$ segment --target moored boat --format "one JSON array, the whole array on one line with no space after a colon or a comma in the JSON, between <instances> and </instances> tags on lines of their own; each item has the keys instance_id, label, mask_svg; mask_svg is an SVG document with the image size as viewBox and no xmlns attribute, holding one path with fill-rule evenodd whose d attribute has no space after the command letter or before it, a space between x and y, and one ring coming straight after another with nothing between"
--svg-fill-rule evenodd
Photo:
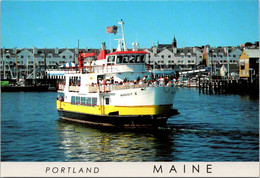
<instances>
[{"instance_id":1,"label":"moored boat","mask_svg":"<svg viewBox=\"0 0 260 178\"><path fill-rule=\"evenodd\" d=\"M154 81L152 74L147 68L145 61L146 51L127 51L124 39L123 24L122 19L120 23L122 31L122 39L118 40L118 46L117 51L107 54L104 45L97 58L97 53L84 53L80 52L78 58L78 70L72 71L65 73L65 82L59 83L59 87L57 101L57 110L61 119L88 124L117 127L155 127L164 126L170 116L176 114L176 110L172 109L174 96L177 91L171 81Z\"/></svg>"}]
</instances>

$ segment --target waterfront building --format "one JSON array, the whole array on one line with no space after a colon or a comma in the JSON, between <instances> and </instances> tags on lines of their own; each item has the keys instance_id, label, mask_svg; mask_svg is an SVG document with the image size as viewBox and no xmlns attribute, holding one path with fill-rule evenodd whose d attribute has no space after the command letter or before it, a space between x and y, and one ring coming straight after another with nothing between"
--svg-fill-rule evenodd
<instances>
[{"instance_id":1,"label":"waterfront building","mask_svg":"<svg viewBox=\"0 0 260 178\"><path fill-rule=\"evenodd\" d=\"M35 67L35 78L44 78L46 73L44 72L47 70L57 69L61 66L71 61L72 62L76 63L79 50L78 48L72 49L65 48L65 49L54 48L52 49L42 48L44 49L39 49L35 47L32 49L22 48L24 49L18 49L15 47L11 49L7 49L3 48L1 50L1 79L15 79L20 78L31 79L34 77L33 70ZM80 49L81 51L85 52L100 51L97 49L91 49L85 48L87 49Z\"/></svg>"},{"instance_id":2,"label":"waterfront building","mask_svg":"<svg viewBox=\"0 0 260 178\"><path fill-rule=\"evenodd\" d=\"M239 73L239 58L242 52L241 47L226 47L227 51L224 47L210 47L209 45L198 47L199 46L177 48L177 39L174 37L171 44L160 44L158 41L157 45L151 45L153 47L142 49L147 52L146 59L146 63L150 64L151 68L157 70L168 69L173 70L186 71L209 67L213 69L212 73L218 73L220 68L224 65L230 72ZM13 48L9 49L1 48L1 79L13 79L20 78L33 79L33 69L35 63L35 78L42 78L46 77L45 72L47 70L57 69L61 66L71 61L77 65L77 58L79 51L86 52L100 52L100 49L80 49L76 48L72 49L66 48L54 48L50 49L44 48L39 49L35 47L31 49L24 48L23 49ZM138 50L139 46L136 42L133 46L134 50ZM116 50L110 48L110 52Z\"/></svg>"},{"instance_id":3,"label":"waterfront building","mask_svg":"<svg viewBox=\"0 0 260 178\"><path fill-rule=\"evenodd\" d=\"M151 65L153 69L174 69L178 68L181 71L186 71L198 69L202 65L206 67L211 67L216 74L223 65L231 71L228 72L234 72L238 74L239 70L239 58L242 52L241 47L211 47L208 45L200 47L197 46L193 47L187 47L177 48L177 42L175 36L171 44L161 44L157 43L157 45L152 45L151 49L144 49L147 53L147 63Z\"/></svg>"},{"instance_id":4,"label":"waterfront building","mask_svg":"<svg viewBox=\"0 0 260 178\"><path fill-rule=\"evenodd\" d=\"M258 79L259 73L259 48L257 49L244 49L239 59L240 63L239 68L239 74L240 78L248 79L252 79L253 80Z\"/></svg>"}]
</instances>

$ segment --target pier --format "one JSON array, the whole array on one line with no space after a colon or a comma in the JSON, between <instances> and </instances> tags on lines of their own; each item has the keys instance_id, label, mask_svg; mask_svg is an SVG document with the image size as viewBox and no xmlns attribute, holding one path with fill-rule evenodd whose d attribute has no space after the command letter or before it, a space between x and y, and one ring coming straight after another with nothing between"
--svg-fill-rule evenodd
<instances>
[{"instance_id":1,"label":"pier","mask_svg":"<svg viewBox=\"0 0 260 178\"><path fill-rule=\"evenodd\" d=\"M250 94L257 95L259 92L259 82L255 81L251 81L239 79L235 80L221 79L209 79L207 80L199 78L199 93L208 94Z\"/></svg>"}]
</instances>

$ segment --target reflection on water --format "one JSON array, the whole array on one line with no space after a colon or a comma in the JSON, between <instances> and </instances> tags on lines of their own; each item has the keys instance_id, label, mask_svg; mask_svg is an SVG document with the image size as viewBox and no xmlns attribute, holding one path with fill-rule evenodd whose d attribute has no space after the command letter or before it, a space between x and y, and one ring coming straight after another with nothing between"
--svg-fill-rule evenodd
<instances>
[{"instance_id":1,"label":"reflection on water","mask_svg":"<svg viewBox=\"0 0 260 178\"><path fill-rule=\"evenodd\" d=\"M60 121L59 120L58 125L59 142L61 143L60 149L66 150L64 152L66 159L65 161L74 161L72 160L81 161L154 161L159 154L160 156L160 160L170 160L174 159L170 156L172 152L173 142L163 135L157 134L157 138L153 133L142 133L132 132L104 130L89 128L82 125Z\"/></svg>"}]
</instances>

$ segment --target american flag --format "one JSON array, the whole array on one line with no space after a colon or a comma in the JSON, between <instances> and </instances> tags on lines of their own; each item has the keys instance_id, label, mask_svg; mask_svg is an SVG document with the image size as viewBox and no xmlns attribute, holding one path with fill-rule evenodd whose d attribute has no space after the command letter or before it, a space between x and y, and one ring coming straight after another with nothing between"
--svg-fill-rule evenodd
<instances>
[{"instance_id":1,"label":"american flag","mask_svg":"<svg viewBox=\"0 0 260 178\"><path fill-rule=\"evenodd\" d=\"M107 27L106 30L107 33L112 33L116 34L118 30L118 27L114 25L114 26Z\"/></svg>"}]
</instances>

